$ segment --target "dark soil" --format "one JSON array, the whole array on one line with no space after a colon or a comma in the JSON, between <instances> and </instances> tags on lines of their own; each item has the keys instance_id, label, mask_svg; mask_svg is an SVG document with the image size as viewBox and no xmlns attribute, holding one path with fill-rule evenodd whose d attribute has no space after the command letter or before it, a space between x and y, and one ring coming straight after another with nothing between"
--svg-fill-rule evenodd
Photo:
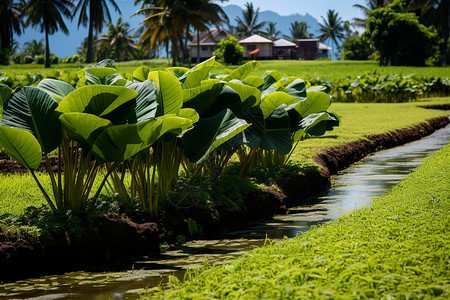
<instances>
[{"instance_id":1,"label":"dark soil","mask_svg":"<svg viewBox=\"0 0 450 300\"><path fill-rule=\"evenodd\" d=\"M435 104L437 105L433 105L421 106L420 107L427 109L445 110L450 110L450 104Z\"/></svg>"},{"instance_id":2,"label":"dark soil","mask_svg":"<svg viewBox=\"0 0 450 300\"><path fill-rule=\"evenodd\" d=\"M161 239L173 241L177 235L190 236L187 226L187 218L194 219L201 229L200 234L217 238L220 234L230 230L243 227L250 221L258 221L270 219L273 214L286 212L288 207L306 203L311 197L320 195L330 188L330 176L358 161L368 154L382 149L394 147L421 138L450 123L446 116L429 120L416 126L384 134L369 136L367 140L361 140L328 149L315 157L315 161L319 164L320 168L293 176L276 179L275 185L279 188L257 189L243 196L245 209L238 211L228 211L224 207L213 210L195 207L187 208L174 208L160 216L160 223L145 223L145 217L136 217L133 222L114 215L98 217L89 223L89 234L82 237L62 236L45 245L38 242L19 241L13 243L8 241L0 233L0 281L13 281L18 279L73 270L106 269L110 269L124 262L130 262L137 256L158 252ZM25 172L12 161L2 161L0 165L0 172ZM57 162L53 159L52 163L56 168Z\"/></svg>"}]
</instances>

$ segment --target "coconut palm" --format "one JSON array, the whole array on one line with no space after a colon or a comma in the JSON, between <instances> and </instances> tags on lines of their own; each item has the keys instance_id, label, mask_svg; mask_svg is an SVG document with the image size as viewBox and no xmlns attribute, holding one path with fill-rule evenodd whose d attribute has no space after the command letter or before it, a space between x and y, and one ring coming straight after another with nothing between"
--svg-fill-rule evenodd
<instances>
[{"instance_id":1,"label":"coconut palm","mask_svg":"<svg viewBox=\"0 0 450 300\"><path fill-rule=\"evenodd\" d=\"M78 20L78 27L81 25L86 26L89 21L88 35L87 48L86 59L86 63L91 63L93 60L93 42L94 30L97 35L101 33L104 23L111 22L111 18L110 14L106 0L79 0L74 10L74 15L79 12L80 14ZM109 3L114 7L115 11L120 13L120 9L114 0L109 0Z\"/></svg>"},{"instance_id":2,"label":"coconut palm","mask_svg":"<svg viewBox=\"0 0 450 300\"><path fill-rule=\"evenodd\" d=\"M366 28L367 23L367 17L369 16L370 12L378 8L383 7L392 2L392 0L366 0L366 6L359 4L354 4L353 7L357 8L363 11L363 12L366 17L366 18L362 19L363 18L353 18L354 24L359 27Z\"/></svg>"},{"instance_id":3,"label":"coconut palm","mask_svg":"<svg viewBox=\"0 0 450 300\"><path fill-rule=\"evenodd\" d=\"M306 22L300 22L296 21L292 23L291 22L290 32L290 36L286 35L283 35L284 38L290 40L294 42L299 39L308 39L312 37L313 35L307 32L309 27Z\"/></svg>"},{"instance_id":4,"label":"coconut palm","mask_svg":"<svg viewBox=\"0 0 450 300\"><path fill-rule=\"evenodd\" d=\"M322 16L322 23L319 23L320 29L319 29L322 34L317 37L322 41L326 41L331 40L335 45L337 49L339 43L344 37L343 30L343 20L339 17L338 13L333 10L327 10L327 20Z\"/></svg>"},{"instance_id":5,"label":"coconut palm","mask_svg":"<svg viewBox=\"0 0 450 300\"><path fill-rule=\"evenodd\" d=\"M0 50L13 49L14 34L21 35L22 29L23 24L21 15L22 13L18 3L13 0L0 0Z\"/></svg>"},{"instance_id":6,"label":"coconut palm","mask_svg":"<svg viewBox=\"0 0 450 300\"><path fill-rule=\"evenodd\" d=\"M257 23L258 16L259 12L259 7L255 10L252 3L247 2L245 5L245 9L242 14L243 19L237 16L235 19L238 24L236 28L236 32L239 37L248 37L254 34L258 34L262 35L267 32L260 30L268 21L264 21Z\"/></svg>"},{"instance_id":7,"label":"coconut palm","mask_svg":"<svg viewBox=\"0 0 450 300\"><path fill-rule=\"evenodd\" d=\"M60 30L67 35L69 32L65 24L65 21L63 17L72 18L72 13L73 5L71 0L30 0L25 5L23 9L27 19L25 23L25 26L39 27L41 32L45 32L45 42L46 46L45 57L45 67L50 68L50 57L49 36Z\"/></svg>"},{"instance_id":8,"label":"coconut palm","mask_svg":"<svg viewBox=\"0 0 450 300\"><path fill-rule=\"evenodd\" d=\"M99 51L102 51L104 49L112 50L114 56L117 61L124 61L134 57L138 54L137 46L132 38L130 33L134 30L130 28L129 22L122 22L122 17L119 17L116 24L108 23L109 29L107 33L102 35L97 41Z\"/></svg>"},{"instance_id":9,"label":"coconut palm","mask_svg":"<svg viewBox=\"0 0 450 300\"><path fill-rule=\"evenodd\" d=\"M24 43L24 53L28 55L34 56L41 55L45 53L44 39L42 39L38 41L34 39L32 41Z\"/></svg>"},{"instance_id":10,"label":"coconut palm","mask_svg":"<svg viewBox=\"0 0 450 300\"><path fill-rule=\"evenodd\" d=\"M281 34L281 31L276 30L276 23L270 22L266 25L268 25L266 28L266 32L263 36L273 41L277 40L279 35Z\"/></svg>"}]
</instances>

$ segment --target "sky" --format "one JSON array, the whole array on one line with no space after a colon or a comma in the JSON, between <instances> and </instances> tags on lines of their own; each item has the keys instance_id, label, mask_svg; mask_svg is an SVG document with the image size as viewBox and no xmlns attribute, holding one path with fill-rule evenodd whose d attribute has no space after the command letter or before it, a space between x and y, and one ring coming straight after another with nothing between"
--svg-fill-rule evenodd
<instances>
[{"instance_id":1,"label":"sky","mask_svg":"<svg viewBox=\"0 0 450 300\"><path fill-rule=\"evenodd\" d=\"M326 17L326 14L329 9L334 9L343 20L350 20L355 17L363 17L362 12L352 6L355 4L365 4L366 0L231 0L222 3L216 2L224 6L233 4L244 8L247 2L252 2L255 7L259 7L260 11L271 10L281 15L299 14L304 15L308 13L320 22L322 16ZM77 28L78 13L76 17L72 22L66 20L66 24L69 28L71 34L67 36L60 31L50 37L50 51L61 58L74 55L78 46L87 34L87 28L83 27ZM141 20L137 17L129 18L137 9L134 5L135 0L115 0L122 12L124 21L129 22L132 28L137 28ZM33 39L39 40L44 37L44 34L32 28L26 28L25 33L21 36L14 36L18 43L21 48L25 42L29 42ZM109 6L113 23L115 23L119 15L114 10L107 0ZM107 32L107 26L103 26L103 32Z\"/></svg>"}]
</instances>

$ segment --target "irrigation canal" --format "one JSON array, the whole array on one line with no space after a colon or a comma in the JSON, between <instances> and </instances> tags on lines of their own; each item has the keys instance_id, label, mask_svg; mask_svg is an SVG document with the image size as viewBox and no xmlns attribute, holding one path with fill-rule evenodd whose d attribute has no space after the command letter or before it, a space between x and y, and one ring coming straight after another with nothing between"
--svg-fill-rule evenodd
<instances>
[{"instance_id":1,"label":"irrigation canal","mask_svg":"<svg viewBox=\"0 0 450 300\"><path fill-rule=\"evenodd\" d=\"M10 283L0 286L0 298L33 299L136 299L143 289L158 285L167 281L168 275L173 275L182 278L187 267L196 267L206 264L223 263L229 259L245 253L254 248L262 245L266 237L275 240L292 237L308 230L311 226L334 220L354 209L370 204L373 197L379 196L406 177L414 169L420 166L425 158L450 143L450 125L423 139L398 147L378 152L366 158L333 178L332 187L326 195L316 199L310 204L292 208L287 215L276 216L269 222L257 224L244 230L229 233L223 240L198 240L186 243L182 250L162 252L158 257L143 257L134 263L134 269L118 272L91 273L87 272L75 272L62 275L53 275Z\"/></svg>"}]
</instances>

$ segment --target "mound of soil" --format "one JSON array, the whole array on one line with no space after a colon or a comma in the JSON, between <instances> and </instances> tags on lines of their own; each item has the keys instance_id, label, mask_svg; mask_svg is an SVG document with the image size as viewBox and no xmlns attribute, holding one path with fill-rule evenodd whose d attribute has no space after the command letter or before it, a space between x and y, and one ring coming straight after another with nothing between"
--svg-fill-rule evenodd
<instances>
[{"instance_id":1,"label":"mound of soil","mask_svg":"<svg viewBox=\"0 0 450 300\"><path fill-rule=\"evenodd\" d=\"M135 256L158 252L161 238L169 238L161 233L172 231L172 237L179 234L189 236L187 221L190 218L200 225L205 236L216 236L221 233L244 226L250 221L258 221L270 219L273 214L286 212L288 207L306 203L311 197L320 195L330 188L330 176L358 161L368 154L382 149L394 147L421 138L450 123L447 117L432 119L413 127L397 130L390 133L370 136L365 140L361 140L328 149L314 158L320 168L290 177L278 178L275 183L278 189L256 189L244 196L244 209L240 211L229 211L223 207L212 211L205 208L173 208L160 216L160 223L146 223L144 218L135 218L135 222L123 219L118 216L103 216L93 220L89 234L80 238L63 236L58 238L56 243L44 244L22 240L14 243L8 242L0 233L0 281L12 281L27 277L82 269L87 270L94 268L106 269L111 268L121 262L132 261ZM0 172L22 172L21 168L16 168L17 164L11 161L2 161L0 165ZM57 167L57 162L52 160L53 166Z\"/></svg>"}]
</instances>

